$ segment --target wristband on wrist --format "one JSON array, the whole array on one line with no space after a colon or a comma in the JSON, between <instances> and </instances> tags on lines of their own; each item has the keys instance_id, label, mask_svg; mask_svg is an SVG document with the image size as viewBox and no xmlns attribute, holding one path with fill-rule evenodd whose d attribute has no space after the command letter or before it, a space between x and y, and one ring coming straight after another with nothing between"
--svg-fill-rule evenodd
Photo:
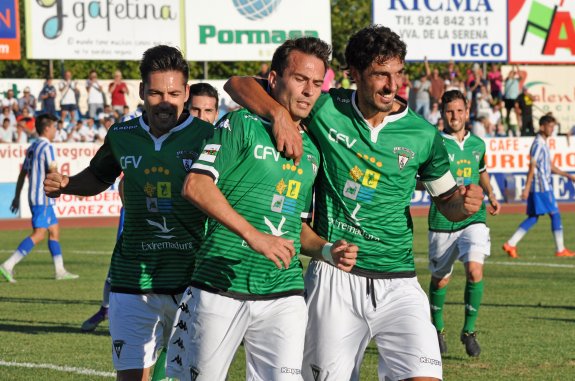
<instances>
[{"instance_id":1,"label":"wristband on wrist","mask_svg":"<svg viewBox=\"0 0 575 381\"><path fill-rule=\"evenodd\" d=\"M331 243L327 243L323 245L321 252L322 256L324 260L325 261L333 265L335 265L333 258L331 254L331 247L334 245Z\"/></svg>"}]
</instances>

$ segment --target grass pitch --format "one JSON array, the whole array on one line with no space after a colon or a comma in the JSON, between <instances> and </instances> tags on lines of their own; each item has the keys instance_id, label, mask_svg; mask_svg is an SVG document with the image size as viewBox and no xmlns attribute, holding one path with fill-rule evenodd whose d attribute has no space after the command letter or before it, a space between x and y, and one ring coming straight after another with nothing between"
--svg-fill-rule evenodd
<instances>
[{"instance_id":1,"label":"grass pitch","mask_svg":"<svg viewBox=\"0 0 575 381\"><path fill-rule=\"evenodd\" d=\"M544 216L519 245L519 259L509 259L500 248L522 220L523 215L504 215L489 219L492 242L492 254L485 267L485 293L477 325L482 352L479 358L468 358L458 338L463 322L463 300L464 278L463 267L457 263L448 292L445 314L449 354L444 357L444 380L575 380L575 258L553 258L554 248L549 219ZM80 333L80 324L98 309L116 232L114 228L78 229L62 229L61 238L66 267L81 277L77 280L56 282L53 278L53 266L45 243L40 244L16 269L17 284L0 283L0 380L102 380L114 378L107 321L91 334ZM426 219L418 216L415 220L415 249L418 277L424 289L428 289L429 275L426 265L427 239ZM0 231L0 262L7 258L29 231ZM377 350L371 345L367 350L362 369L362 380L377 380ZM575 249L575 214L563 213L566 247ZM230 370L229 381L245 380L244 350L240 349Z\"/></svg>"}]
</instances>

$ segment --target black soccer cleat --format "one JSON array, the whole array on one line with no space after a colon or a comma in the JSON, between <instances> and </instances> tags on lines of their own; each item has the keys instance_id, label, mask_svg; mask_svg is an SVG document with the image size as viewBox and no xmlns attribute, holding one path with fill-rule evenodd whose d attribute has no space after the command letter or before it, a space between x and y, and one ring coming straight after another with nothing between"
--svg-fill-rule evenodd
<instances>
[{"instance_id":1,"label":"black soccer cleat","mask_svg":"<svg viewBox=\"0 0 575 381\"><path fill-rule=\"evenodd\" d=\"M481 352L480 346L476 339L477 333L475 332L462 332L461 337L460 336L461 341L465 346L466 352L468 356L475 357L479 356Z\"/></svg>"},{"instance_id":2,"label":"black soccer cleat","mask_svg":"<svg viewBox=\"0 0 575 381\"><path fill-rule=\"evenodd\" d=\"M438 339L439 347L441 355L443 355L447 354L448 350L446 339L446 335L444 331L444 330L440 331L437 331L437 335Z\"/></svg>"}]
</instances>

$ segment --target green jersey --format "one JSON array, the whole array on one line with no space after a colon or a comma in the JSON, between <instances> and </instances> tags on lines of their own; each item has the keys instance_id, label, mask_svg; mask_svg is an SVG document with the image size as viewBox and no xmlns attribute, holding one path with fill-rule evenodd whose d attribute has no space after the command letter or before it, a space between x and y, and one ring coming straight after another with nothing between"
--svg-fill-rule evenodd
<instances>
[{"instance_id":1,"label":"green jersey","mask_svg":"<svg viewBox=\"0 0 575 381\"><path fill-rule=\"evenodd\" d=\"M353 273L377 278L410 277L416 275L412 250L413 226L409 210L411 197L415 187L417 174L425 182L443 185L434 187L444 193L456 187L453 179L444 175L449 173L449 162L440 135L434 127L406 107L397 113L389 114L379 126L371 128L363 117L356 104L354 91L342 89L332 89L329 94L321 96L310 115L310 131L318 142L322 156L322 165L316 185L314 228L318 234L331 242L342 238L359 246L359 252Z\"/></svg>"},{"instance_id":2,"label":"green jersey","mask_svg":"<svg viewBox=\"0 0 575 381\"><path fill-rule=\"evenodd\" d=\"M111 184L124 171L124 202L125 216L123 232L115 247L111 262L110 272L112 291L127 293L146 293L175 294L183 292L188 285L193 266L194 254L203 235L205 219L204 215L180 195L183 183L192 163L198 156L204 140L213 134L214 126L197 118L183 116L186 120L159 138L154 137L142 117L113 125L108 132L104 143L90 163L91 170L101 181Z\"/></svg>"},{"instance_id":3,"label":"green jersey","mask_svg":"<svg viewBox=\"0 0 575 381\"><path fill-rule=\"evenodd\" d=\"M298 167L277 152L269 123L246 110L239 110L226 115L217 125L213 138L208 141L199 158L192 167L192 171L211 176L232 207L253 226L260 231L294 241L296 253L300 251L300 237L302 218L310 218L312 188L319 164L319 152L308 136L302 132L304 155ZM206 236L198 252L191 285L206 290L244 300L269 299L303 293L302 265L297 255L292 260L288 269L278 269L272 261L251 249L241 238L214 220L208 219Z\"/></svg>"},{"instance_id":4,"label":"green jersey","mask_svg":"<svg viewBox=\"0 0 575 381\"><path fill-rule=\"evenodd\" d=\"M480 138L468 132L461 143L454 136L447 134L442 134L443 139L449 158L451 172L456 180L457 185L479 184L480 174L486 170L484 160L486 149L484 141ZM463 221L457 222L452 222L440 213L434 203L432 203L429 211L428 218L429 230L441 232L452 232L460 230L472 224L479 223L485 223L486 219L486 208L483 203L479 211Z\"/></svg>"}]
</instances>

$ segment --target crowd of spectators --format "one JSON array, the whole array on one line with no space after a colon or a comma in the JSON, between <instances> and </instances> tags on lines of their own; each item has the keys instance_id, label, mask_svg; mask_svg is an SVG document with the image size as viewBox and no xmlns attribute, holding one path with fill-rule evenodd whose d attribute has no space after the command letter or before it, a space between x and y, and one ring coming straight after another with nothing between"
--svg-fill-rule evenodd
<instances>
[{"instance_id":1,"label":"crowd of spectators","mask_svg":"<svg viewBox=\"0 0 575 381\"><path fill-rule=\"evenodd\" d=\"M0 143L26 143L34 141L37 137L35 126L35 116L46 113L54 115L59 119L57 124L58 130L55 142L103 142L107 131L112 124L135 117L141 114L140 108L131 111L126 100L129 90L119 71L115 71L113 80L107 88L98 81L98 73L93 69L84 83L88 94L86 113L81 113L79 105L79 83L74 79L71 71L65 71L62 80L55 83L54 79L50 77L46 79L37 98L31 93L29 87L24 88L22 97L16 99L13 89L9 89L0 97L1 103L0 126ZM59 105L55 103L59 94Z\"/></svg>"}]
</instances>

